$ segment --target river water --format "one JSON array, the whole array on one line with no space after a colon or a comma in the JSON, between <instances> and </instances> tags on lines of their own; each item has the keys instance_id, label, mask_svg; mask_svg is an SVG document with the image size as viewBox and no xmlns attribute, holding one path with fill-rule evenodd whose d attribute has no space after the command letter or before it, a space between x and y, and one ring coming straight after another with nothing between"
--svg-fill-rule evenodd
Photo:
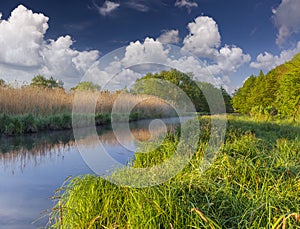
<instances>
[{"instance_id":1,"label":"river water","mask_svg":"<svg viewBox=\"0 0 300 229\"><path fill-rule=\"evenodd\" d=\"M0 137L0 229L21 229L44 228L48 221L48 215L46 211L51 209L55 203L51 198L54 194L55 190L60 187L67 177L94 173L83 160L75 142L72 131L60 131L56 132L42 133L16 137ZM130 137L127 132L119 132L117 139L110 127L99 127L97 130L100 140L106 147L112 157L125 166L134 158L134 150L136 146L135 140ZM151 135L149 129L150 120L146 120L135 122L130 124L130 129L133 136L140 141L147 141L154 136L160 136L167 129L174 129L179 123L179 118L171 118L167 119L163 119L165 125L160 125L160 122L156 123L156 127L160 126L161 128L150 128ZM92 140L87 139L79 142L88 147L94 144ZM124 147L124 145L130 146L130 150Z\"/></svg>"}]
</instances>

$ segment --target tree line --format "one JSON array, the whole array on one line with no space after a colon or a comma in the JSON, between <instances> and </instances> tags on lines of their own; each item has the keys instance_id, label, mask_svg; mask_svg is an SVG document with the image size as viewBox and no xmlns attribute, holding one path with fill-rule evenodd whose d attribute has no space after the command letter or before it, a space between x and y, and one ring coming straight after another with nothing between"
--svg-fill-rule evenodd
<instances>
[{"instance_id":1,"label":"tree line","mask_svg":"<svg viewBox=\"0 0 300 229\"><path fill-rule=\"evenodd\" d=\"M300 52L290 61L271 70L265 75L261 70L258 76L251 75L244 83L243 86L236 91L233 96L232 103L235 110L237 112L254 116L264 115L269 117L276 116L281 118L292 117L294 122L300 111Z\"/></svg>"},{"instance_id":2,"label":"tree line","mask_svg":"<svg viewBox=\"0 0 300 229\"><path fill-rule=\"evenodd\" d=\"M56 88L64 89L63 85L64 85L63 81L62 80L58 80L52 77L52 76L49 78L47 78L41 75L38 75L32 78L30 85L29 83L29 87L40 87L47 88L51 89ZM71 91L77 91L75 90L86 91L94 91L98 90L99 91L101 90L101 86L92 82L86 81L82 81L84 82L79 82L76 86L71 88ZM10 85L6 83L3 79L0 79L0 87L9 87ZM26 87L26 85L21 86L24 87Z\"/></svg>"},{"instance_id":3,"label":"tree line","mask_svg":"<svg viewBox=\"0 0 300 229\"><path fill-rule=\"evenodd\" d=\"M214 113L230 112L234 112L231 103L231 97L223 87L219 88L214 87L212 84L204 82L193 80L193 73L183 73L175 69L172 69L168 71L163 71L159 73L148 73L143 77L137 80L131 89L131 93L138 94L146 94L153 95L157 96L166 100L171 100L176 102L179 107L184 107L186 101L182 94L185 94L191 101L195 108L197 112L211 113L211 108L214 107Z\"/></svg>"}]
</instances>

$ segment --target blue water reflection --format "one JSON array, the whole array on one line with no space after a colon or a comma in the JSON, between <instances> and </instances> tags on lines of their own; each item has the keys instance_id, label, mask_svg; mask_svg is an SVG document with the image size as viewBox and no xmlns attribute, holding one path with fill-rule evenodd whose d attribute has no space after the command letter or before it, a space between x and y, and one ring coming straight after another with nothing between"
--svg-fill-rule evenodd
<instances>
[{"instance_id":1,"label":"blue water reflection","mask_svg":"<svg viewBox=\"0 0 300 229\"><path fill-rule=\"evenodd\" d=\"M84 163L75 143L72 131L58 131L60 132L43 133L19 137L7 138L0 138L0 228L19 229L28 229L44 227L48 220L47 214L41 214L44 210L51 209L55 203L50 199L56 189L61 186L65 179L69 176L75 176L85 174L93 174L89 167ZM98 127L99 139L105 144L106 149L110 152L110 156L119 162L125 165L134 157L134 152L119 144L112 131L109 127ZM147 141L150 137L148 128L150 120L145 120L136 122L130 124L130 128L133 135L140 141ZM178 118L163 119L168 129L173 129L180 123ZM127 136L121 136L121 141L131 149L136 147L135 142ZM82 143L90 146L94 144L87 139ZM38 220L42 215L45 218Z\"/></svg>"}]
</instances>

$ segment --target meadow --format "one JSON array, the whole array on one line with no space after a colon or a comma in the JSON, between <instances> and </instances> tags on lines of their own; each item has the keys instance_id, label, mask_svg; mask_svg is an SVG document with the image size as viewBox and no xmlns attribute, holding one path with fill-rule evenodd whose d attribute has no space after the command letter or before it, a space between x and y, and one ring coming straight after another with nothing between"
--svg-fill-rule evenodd
<instances>
[{"instance_id":1,"label":"meadow","mask_svg":"<svg viewBox=\"0 0 300 229\"><path fill-rule=\"evenodd\" d=\"M201 172L200 167L208 142L211 126L211 118L221 118L217 116L200 117L201 131L198 149L186 167L176 176L164 183L156 186L143 188L134 188L117 186L99 177L91 175L75 177L67 180L57 191L53 197L57 202L51 213L48 226L54 228L187 228L300 228L300 126L296 123L254 120L246 116L229 115L225 139L213 164L206 171ZM132 167L143 168L156 165L168 159L176 147L180 133L179 129L176 133L169 133L160 147L150 153L137 153Z\"/></svg>"},{"instance_id":2,"label":"meadow","mask_svg":"<svg viewBox=\"0 0 300 229\"><path fill-rule=\"evenodd\" d=\"M5 135L14 135L37 132L45 130L55 130L70 129L72 126L72 113L74 97L74 92L67 92L61 88L33 87L26 86L18 87L0 87L0 134ZM95 125L109 124L111 121L110 114L115 101L118 99L124 108L124 112L120 110L120 118L129 116L130 121L148 118L163 117L174 115L174 110L171 105L156 97L145 95L134 95L120 91L115 92L101 91L86 91L80 92L81 102L82 106L89 103L95 96L98 97L95 110ZM134 108L129 114L126 108L134 106Z\"/></svg>"}]
</instances>

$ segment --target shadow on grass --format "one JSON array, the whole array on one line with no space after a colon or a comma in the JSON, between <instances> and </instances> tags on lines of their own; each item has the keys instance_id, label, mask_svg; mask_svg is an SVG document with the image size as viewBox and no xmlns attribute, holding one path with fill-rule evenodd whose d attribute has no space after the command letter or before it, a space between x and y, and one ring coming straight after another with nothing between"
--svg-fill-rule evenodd
<instances>
[{"instance_id":1,"label":"shadow on grass","mask_svg":"<svg viewBox=\"0 0 300 229\"><path fill-rule=\"evenodd\" d=\"M260 138L271 144L276 142L279 139L295 140L300 138L300 125L295 123L290 123L286 121L279 122L271 121L273 122L267 121L257 121L253 120L249 117L232 115L228 115L228 124L227 133L235 133L235 135L239 136L246 133L250 133L254 134L258 138ZM231 134L227 134L228 137Z\"/></svg>"}]
</instances>

